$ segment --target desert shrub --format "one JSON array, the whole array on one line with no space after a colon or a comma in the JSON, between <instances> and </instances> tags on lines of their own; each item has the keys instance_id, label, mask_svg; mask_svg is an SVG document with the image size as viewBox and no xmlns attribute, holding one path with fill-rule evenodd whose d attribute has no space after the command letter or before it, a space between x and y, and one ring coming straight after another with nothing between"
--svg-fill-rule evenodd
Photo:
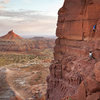
<instances>
[{"instance_id":1,"label":"desert shrub","mask_svg":"<svg viewBox=\"0 0 100 100\"><path fill-rule=\"evenodd\" d=\"M20 63L27 62L35 58L35 56L33 55L18 55L14 54L16 55L12 54L9 54L5 55L1 54L0 57L0 66L8 65L14 63Z\"/></svg>"}]
</instances>

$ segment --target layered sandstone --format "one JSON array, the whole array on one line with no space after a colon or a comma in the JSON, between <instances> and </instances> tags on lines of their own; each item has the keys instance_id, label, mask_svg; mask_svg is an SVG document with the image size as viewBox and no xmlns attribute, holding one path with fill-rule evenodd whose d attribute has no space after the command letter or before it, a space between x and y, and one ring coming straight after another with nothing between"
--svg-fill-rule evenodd
<instances>
[{"instance_id":1,"label":"layered sandstone","mask_svg":"<svg viewBox=\"0 0 100 100\"><path fill-rule=\"evenodd\" d=\"M52 39L48 39L40 40L27 39L23 39L21 40L0 40L0 51L3 52L32 52L37 49L46 49L51 48L52 49L53 48L55 43L53 42L56 40Z\"/></svg>"},{"instance_id":2,"label":"layered sandstone","mask_svg":"<svg viewBox=\"0 0 100 100\"><path fill-rule=\"evenodd\" d=\"M3 52L29 52L29 53L34 51L36 49L42 49L53 48L55 44L55 39L51 38L45 38L39 37L41 38L37 37L29 39L25 39L16 34L12 31L9 32L4 36L0 37L0 51Z\"/></svg>"},{"instance_id":3,"label":"layered sandstone","mask_svg":"<svg viewBox=\"0 0 100 100\"><path fill-rule=\"evenodd\" d=\"M47 79L48 84L47 95L47 100L99 100L100 98L100 50L100 30L99 26L100 22L100 0L65 0L63 7L59 10L58 15L59 15L58 19L56 35L57 35L58 39L56 39L56 45L54 49L54 60L51 65L50 68L50 74ZM89 57L89 52L92 51L94 56L91 60ZM93 28L93 27L96 23L96 30L94 33Z\"/></svg>"},{"instance_id":4,"label":"layered sandstone","mask_svg":"<svg viewBox=\"0 0 100 100\"><path fill-rule=\"evenodd\" d=\"M13 30L12 30L8 32L9 33L1 37L0 38L3 39L13 40L18 39L22 39L22 37L21 37L15 33L14 34Z\"/></svg>"}]
</instances>

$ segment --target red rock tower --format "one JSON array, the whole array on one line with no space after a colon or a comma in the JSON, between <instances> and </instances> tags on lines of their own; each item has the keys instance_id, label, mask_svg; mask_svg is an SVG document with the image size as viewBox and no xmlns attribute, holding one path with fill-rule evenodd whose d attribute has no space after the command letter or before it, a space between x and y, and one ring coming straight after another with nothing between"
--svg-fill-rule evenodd
<instances>
[{"instance_id":1,"label":"red rock tower","mask_svg":"<svg viewBox=\"0 0 100 100\"><path fill-rule=\"evenodd\" d=\"M22 37L21 37L15 33L14 34L13 30L12 30L8 32L9 33L4 36L0 37L2 39L7 39L11 40L18 39L22 39Z\"/></svg>"},{"instance_id":2,"label":"red rock tower","mask_svg":"<svg viewBox=\"0 0 100 100\"><path fill-rule=\"evenodd\" d=\"M54 49L54 60L51 66L50 67L50 74L47 79L48 86L47 91L47 100L99 100L100 98L100 0L65 0L63 7L59 10L58 15L58 19L56 35L57 35L58 39L56 39L56 45ZM89 54L91 50L94 58L89 58ZM96 24L95 32L93 29L94 24L95 26Z\"/></svg>"}]
</instances>

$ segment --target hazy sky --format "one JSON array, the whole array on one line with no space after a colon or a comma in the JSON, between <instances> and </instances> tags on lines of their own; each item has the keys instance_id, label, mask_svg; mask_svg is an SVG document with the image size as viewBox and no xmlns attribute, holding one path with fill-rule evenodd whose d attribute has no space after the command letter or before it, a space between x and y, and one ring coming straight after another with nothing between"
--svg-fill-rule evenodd
<instances>
[{"instance_id":1,"label":"hazy sky","mask_svg":"<svg viewBox=\"0 0 100 100\"><path fill-rule=\"evenodd\" d=\"M59 8L62 7L64 0L0 0L0 36L1 36L7 33L9 30L13 29L15 32L16 33L22 36L32 35L33 36L39 36L48 35L50 36L55 35L56 26L57 18L57 13Z\"/></svg>"}]
</instances>

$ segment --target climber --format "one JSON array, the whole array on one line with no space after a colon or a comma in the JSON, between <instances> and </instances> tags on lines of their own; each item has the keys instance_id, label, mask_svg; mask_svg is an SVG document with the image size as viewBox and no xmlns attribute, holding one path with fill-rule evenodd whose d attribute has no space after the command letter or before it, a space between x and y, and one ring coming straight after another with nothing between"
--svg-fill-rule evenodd
<instances>
[{"instance_id":1,"label":"climber","mask_svg":"<svg viewBox=\"0 0 100 100\"><path fill-rule=\"evenodd\" d=\"M91 50L89 53L89 58L91 59L95 59L93 55L93 52Z\"/></svg>"},{"instance_id":2,"label":"climber","mask_svg":"<svg viewBox=\"0 0 100 100\"><path fill-rule=\"evenodd\" d=\"M97 31L96 30L96 23L93 27L93 32Z\"/></svg>"}]
</instances>

